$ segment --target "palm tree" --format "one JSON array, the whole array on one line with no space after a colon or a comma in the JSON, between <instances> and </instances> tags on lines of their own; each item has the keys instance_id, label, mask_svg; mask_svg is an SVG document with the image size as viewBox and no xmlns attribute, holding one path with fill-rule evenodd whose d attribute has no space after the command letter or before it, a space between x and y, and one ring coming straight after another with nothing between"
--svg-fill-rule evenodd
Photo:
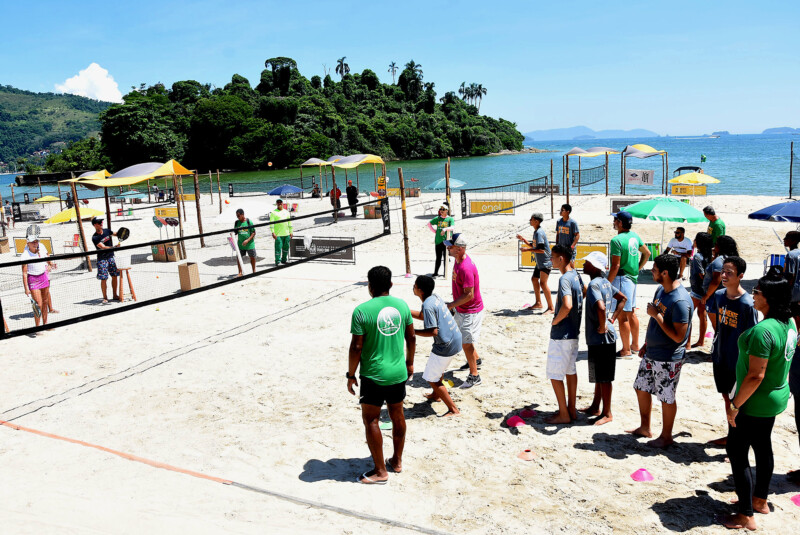
<instances>
[{"instance_id":1,"label":"palm tree","mask_svg":"<svg viewBox=\"0 0 800 535\"><path fill-rule=\"evenodd\" d=\"M466 82L462 82L458 90L458 94L462 97L463 100L466 100L466 95L465 97L466 91L466 87L465 89Z\"/></svg>"},{"instance_id":2,"label":"palm tree","mask_svg":"<svg viewBox=\"0 0 800 535\"><path fill-rule=\"evenodd\" d=\"M389 64L389 68L387 72L391 72L393 79L393 84L395 84L395 76L396 72L398 69L397 64L393 61Z\"/></svg>"},{"instance_id":3,"label":"palm tree","mask_svg":"<svg viewBox=\"0 0 800 535\"><path fill-rule=\"evenodd\" d=\"M470 98L472 105L475 105L475 102L478 96L478 93L477 84L473 82L474 83L470 83L469 90L470 94Z\"/></svg>"},{"instance_id":4,"label":"palm tree","mask_svg":"<svg viewBox=\"0 0 800 535\"><path fill-rule=\"evenodd\" d=\"M416 64L412 58L405 66L405 70L406 69L410 70L416 79L421 82L423 78L423 73L421 64Z\"/></svg>"},{"instance_id":5,"label":"palm tree","mask_svg":"<svg viewBox=\"0 0 800 535\"><path fill-rule=\"evenodd\" d=\"M345 61L346 57L342 57L337 60L337 65L335 71L336 74L339 74L342 80L345 74L349 74L350 70L349 65Z\"/></svg>"},{"instance_id":6,"label":"palm tree","mask_svg":"<svg viewBox=\"0 0 800 535\"><path fill-rule=\"evenodd\" d=\"M478 113L480 110L480 104L482 100L483 95L487 95L487 89L482 86L482 84L477 84L476 89L476 94L478 101Z\"/></svg>"}]
</instances>

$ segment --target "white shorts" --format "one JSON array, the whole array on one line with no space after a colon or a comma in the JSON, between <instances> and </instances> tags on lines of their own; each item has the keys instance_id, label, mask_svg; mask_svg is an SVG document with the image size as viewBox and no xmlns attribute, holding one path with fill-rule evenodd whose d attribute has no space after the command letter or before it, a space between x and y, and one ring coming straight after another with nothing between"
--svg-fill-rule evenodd
<instances>
[{"instance_id":1,"label":"white shorts","mask_svg":"<svg viewBox=\"0 0 800 535\"><path fill-rule=\"evenodd\" d=\"M455 356L455 355L447 357L431 353L428 359L422 378L426 381L435 383L441 380L450 363Z\"/></svg>"},{"instance_id":2,"label":"white shorts","mask_svg":"<svg viewBox=\"0 0 800 535\"><path fill-rule=\"evenodd\" d=\"M482 309L480 312L474 313L463 313L456 311L454 317L462 335L462 344L474 344L479 340L484 312Z\"/></svg>"},{"instance_id":3,"label":"white shorts","mask_svg":"<svg viewBox=\"0 0 800 535\"><path fill-rule=\"evenodd\" d=\"M546 375L548 379L555 380L563 380L566 375L577 375L576 362L578 354L578 339L552 340L549 341L546 369Z\"/></svg>"}]
</instances>

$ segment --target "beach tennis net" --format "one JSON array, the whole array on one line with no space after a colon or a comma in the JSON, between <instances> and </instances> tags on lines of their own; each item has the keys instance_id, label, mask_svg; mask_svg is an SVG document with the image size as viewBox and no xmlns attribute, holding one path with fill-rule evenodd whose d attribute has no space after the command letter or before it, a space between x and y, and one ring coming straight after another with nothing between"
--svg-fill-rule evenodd
<instances>
[{"instance_id":1,"label":"beach tennis net","mask_svg":"<svg viewBox=\"0 0 800 535\"><path fill-rule=\"evenodd\" d=\"M97 257L103 253L95 250L91 242L91 233L86 234L89 251L79 249L73 253L51 255L41 259L21 260L25 256L0 264L0 305L5 329L0 338L14 337L94 319L232 284L311 261L338 263L356 263L356 248L391 234L389 204L386 199L374 199L358 204L356 208L370 218L338 216L335 223L333 210L328 209L291 218L292 238L285 240L289 249L284 261L282 250L276 256L272 233L279 229L266 214L246 219L245 229L255 231L255 272L252 267L249 253L240 254L238 239L247 237L247 233L234 233L234 221L206 222L217 230L180 237L180 228L171 225L165 230L167 238L129 245L135 238L131 237L113 250L113 261ZM39 247L49 253L62 251L64 242L45 237L49 226L41 225ZM106 281L105 303L99 277L111 274L115 265L119 273L116 290L109 275ZM44 271L49 282L46 290L37 288L45 282L39 273ZM27 270L27 281L31 296L27 295L22 270ZM117 222L113 230L120 233L124 222ZM116 246L119 238L111 237L111 243ZM115 294L122 300L113 301Z\"/></svg>"},{"instance_id":2,"label":"beach tennis net","mask_svg":"<svg viewBox=\"0 0 800 535\"><path fill-rule=\"evenodd\" d=\"M279 195L286 198L301 198L306 195L310 194L312 187L312 180L306 177L301 177L272 181L248 182L233 182L228 184L228 193L230 197L258 196L265 195ZM302 191L289 191L282 193L269 193L283 186L292 186Z\"/></svg>"},{"instance_id":3,"label":"beach tennis net","mask_svg":"<svg viewBox=\"0 0 800 535\"><path fill-rule=\"evenodd\" d=\"M598 183L604 181L606 174L606 167L604 164L599 166L582 169L571 169L571 187L581 189Z\"/></svg>"},{"instance_id":4,"label":"beach tennis net","mask_svg":"<svg viewBox=\"0 0 800 535\"><path fill-rule=\"evenodd\" d=\"M513 214L516 207L523 206L537 201L545 197L549 192L550 185L548 176L543 176L534 179L503 185L479 188L461 189L461 206L462 218L500 213L505 214Z\"/></svg>"}]
</instances>

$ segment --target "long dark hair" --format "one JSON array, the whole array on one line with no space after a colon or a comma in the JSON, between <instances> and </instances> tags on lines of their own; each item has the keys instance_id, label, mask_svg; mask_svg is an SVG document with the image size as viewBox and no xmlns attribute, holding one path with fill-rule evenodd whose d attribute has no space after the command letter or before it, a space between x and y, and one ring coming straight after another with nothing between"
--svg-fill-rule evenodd
<instances>
[{"instance_id":1,"label":"long dark hair","mask_svg":"<svg viewBox=\"0 0 800 535\"><path fill-rule=\"evenodd\" d=\"M769 310L764 319L773 318L786 324L792 316L790 309L791 293L791 286L785 275L781 266L771 266L766 275L758 280L756 287L759 290L769 306Z\"/></svg>"},{"instance_id":2,"label":"long dark hair","mask_svg":"<svg viewBox=\"0 0 800 535\"><path fill-rule=\"evenodd\" d=\"M734 238L727 235L717 237L716 247L717 246L720 256L740 256L738 250L736 242Z\"/></svg>"},{"instance_id":3,"label":"long dark hair","mask_svg":"<svg viewBox=\"0 0 800 535\"><path fill-rule=\"evenodd\" d=\"M695 241L698 251L702 254L704 261L704 267L710 262L712 255L713 242L711 234L704 232L700 232L696 234Z\"/></svg>"}]
</instances>

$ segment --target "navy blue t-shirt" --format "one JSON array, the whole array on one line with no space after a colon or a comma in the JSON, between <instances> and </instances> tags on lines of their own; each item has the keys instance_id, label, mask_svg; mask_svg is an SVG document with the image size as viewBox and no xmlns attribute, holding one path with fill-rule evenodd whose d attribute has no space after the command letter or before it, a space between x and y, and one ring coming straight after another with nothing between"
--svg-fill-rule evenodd
<instances>
[{"instance_id":1,"label":"navy blue t-shirt","mask_svg":"<svg viewBox=\"0 0 800 535\"><path fill-rule=\"evenodd\" d=\"M704 281L705 271L707 263L701 252L697 251L693 256L690 267L690 286L692 291L696 294L702 296L704 293Z\"/></svg>"},{"instance_id":2,"label":"navy blue t-shirt","mask_svg":"<svg viewBox=\"0 0 800 535\"><path fill-rule=\"evenodd\" d=\"M585 311L585 333L587 345L616 344L616 335L614 327L612 323L606 319L606 334L599 334L597 330L599 326L599 318L597 308L597 303L601 301L605 303L606 318L613 313L612 298L616 291L605 277L599 276L590 281L586 292Z\"/></svg>"},{"instance_id":3,"label":"navy blue t-shirt","mask_svg":"<svg viewBox=\"0 0 800 535\"><path fill-rule=\"evenodd\" d=\"M552 325L550 338L554 340L577 339L579 335L582 310L583 294L582 294L580 277L576 270L572 270L560 276L555 310L555 315L557 317L562 306L564 296L571 296L572 300L572 307L567 317L565 318L556 325Z\"/></svg>"},{"instance_id":4,"label":"navy blue t-shirt","mask_svg":"<svg viewBox=\"0 0 800 535\"><path fill-rule=\"evenodd\" d=\"M739 336L758 322L757 312L754 306L754 299L748 292L736 299L727 298L727 289L723 288L716 292L708 302L709 306L709 312L717 314L717 327L712 348L712 359L714 363L724 364L733 371L735 371L739 354L738 343Z\"/></svg>"},{"instance_id":5,"label":"navy blue t-shirt","mask_svg":"<svg viewBox=\"0 0 800 535\"><path fill-rule=\"evenodd\" d=\"M438 335L434 336L434 340L432 351L436 355L449 357L458 353L462 347L462 335L452 315L448 310L443 300L437 294L431 294L422 304L422 311L424 324L424 328L438 328Z\"/></svg>"},{"instance_id":6,"label":"navy blue t-shirt","mask_svg":"<svg viewBox=\"0 0 800 535\"><path fill-rule=\"evenodd\" d=\"M663 331L654 318L650 317L646 334L646 356L652 360L663 362L680 361L684 356L686 343L690 333L688 327L683 338L680 342L676 342ZM653 302L663 315L665 324L671 326L677 323L690 324L693 308L691 297L682 285L668 293L664 292L663 287L659 286L655 293Z\"/></svg>"},{"instance_id":7,"label":"navy blue t-shirt","mask_svg":"<svg viewBox=\"0 0 800 535\"><path fill-rule=\"evenodd\" d=\"M112 239L113 233L108 229L103 229L101 234L94 233L92 236L92 241L96 248L96 249L100 250L100 248L96 246L101 243L106 247L113 247ZM97 255L97 260L107 260L115 256L113 249L111 250L102 250Z\"/></svg>"}]
</instances>

